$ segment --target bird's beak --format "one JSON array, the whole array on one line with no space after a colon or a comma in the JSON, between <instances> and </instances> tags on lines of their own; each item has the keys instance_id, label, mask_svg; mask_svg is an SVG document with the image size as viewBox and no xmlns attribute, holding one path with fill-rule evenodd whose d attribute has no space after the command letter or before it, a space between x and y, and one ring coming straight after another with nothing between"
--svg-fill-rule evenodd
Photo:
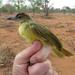
<instances>
[{"instance_id":1,"label":"bird's beak","mask_svg":"<svg viewBox=\"0 0 75 75\"><path fill-rule=\"evenodd\" d=\"M18 18L14 17L8 17L7 20L16 20Z\"/></svg>"}]
</instances>

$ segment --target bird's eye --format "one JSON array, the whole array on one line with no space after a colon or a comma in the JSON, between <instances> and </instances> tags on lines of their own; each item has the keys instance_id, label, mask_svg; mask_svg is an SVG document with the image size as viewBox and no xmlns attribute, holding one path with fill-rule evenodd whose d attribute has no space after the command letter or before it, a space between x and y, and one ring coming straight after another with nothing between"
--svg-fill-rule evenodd
<instances>
[{"instance_id":1,"label":"bird's eye","mask_svg":"<svg viewBox=\"0 0 75 75\"><path fill-rule=\"evenodd\" d=\"M18 15L20 14L16 15L16 18L21 19L22 17L22 15Z\"/></svg>"},{"instance_id":2,"label":"bird's eye","mask_svg":"<svg viewBox=\"0 0 75 75\"><path fill-rule=\"evenodd\" d=\"M18 17L18 18L22 18L20 14Z\"/></svg>"}]
</instances>

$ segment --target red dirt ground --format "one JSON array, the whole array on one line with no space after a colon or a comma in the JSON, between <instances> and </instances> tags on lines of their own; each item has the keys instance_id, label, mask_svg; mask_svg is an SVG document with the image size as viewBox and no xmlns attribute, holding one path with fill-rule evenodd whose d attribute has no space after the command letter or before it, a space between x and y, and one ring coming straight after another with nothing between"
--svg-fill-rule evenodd
<instances>
[{"instance_id":1,"label":"red dirt ground","mask_svg":"<svg viewBox=\"0 0 75 75\"><path fill-rule=\"evenodd\" d=\"M38 23L45 25L47 25L47 28L48 26L50 30L59 38L62 43L64 47L65 48L70 51L74 53L75 53L75 14L61 14L57 13L59 14L50 14L50 19L41 18L43 17L39 15L38 14L34 15L33 19ZM5 45L9 47L9 49L10 47L12 51L16 54L26 48L28 45L19 35L18 32L18 23L11 21L9 21L5 19L8 15L9 14L5 15L7 14L2 14L0 18L0 46ZM50 58L49 59L51 60L54 67L59 74L60 75L75 75L75 56L71 57L67 57L63 58L55 57L54 55L50 55ZM4 68L0 70L0 75L4 75L3 72ZM32 16L31 13L30 15Z\"/></svg>"}]
</instances>

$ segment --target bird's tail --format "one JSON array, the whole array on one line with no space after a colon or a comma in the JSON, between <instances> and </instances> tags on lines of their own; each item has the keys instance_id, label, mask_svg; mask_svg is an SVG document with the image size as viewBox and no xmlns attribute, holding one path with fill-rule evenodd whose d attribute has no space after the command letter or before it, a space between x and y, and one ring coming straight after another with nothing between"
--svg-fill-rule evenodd
<instances>
[{"instance_id":1,"label":"bird's tail","mask_svg":"<svg viewBox=\"0 0 75 75\"><path fill-rule=\"evenodd\" d=\"M58 56L61 57L68 56L66 57L73 56L73 54L65 49L63 48L60 50L56 49L58 48L53 48L54 53Z\"/></svg>"},{"instance_id":2,"label":"bird's tail","mask_svg":"<svg viewBox=\"0 0 75 75\"><path fill-rule=\"evenodd\" d=\"M73 56L73 54L67 50L63 48L62 47L61 52L66 56Z\"/></svg>"}]
</instances>

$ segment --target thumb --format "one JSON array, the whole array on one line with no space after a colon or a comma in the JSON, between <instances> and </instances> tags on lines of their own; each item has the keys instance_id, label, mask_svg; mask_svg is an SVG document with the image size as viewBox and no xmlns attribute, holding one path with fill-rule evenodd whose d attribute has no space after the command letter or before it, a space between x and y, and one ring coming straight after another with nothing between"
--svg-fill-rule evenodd
<instances>
[{"instance_id":1,"label":"thumb","mask_svg":"<svg viewBox=\"0 0 75 75\"><path fill-rule=\"evenodd\" d=\"M40 50L42 45L41 44L39 41L35 41L32 45L21 52L16 56L14 63L17 64L27 63L30 59L30 57Z\"/></svg>"}]
</instances>

